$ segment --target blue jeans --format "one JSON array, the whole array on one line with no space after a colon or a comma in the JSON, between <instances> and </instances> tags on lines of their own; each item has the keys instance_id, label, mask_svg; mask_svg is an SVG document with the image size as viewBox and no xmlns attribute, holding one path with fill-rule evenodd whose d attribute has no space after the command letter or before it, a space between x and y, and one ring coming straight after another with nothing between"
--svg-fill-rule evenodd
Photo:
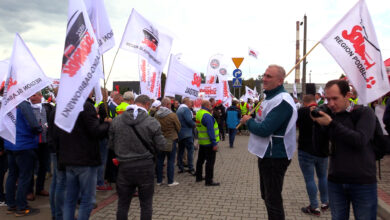
<instances>
[{"instance_id":1,"label":"blue jeans","mask_svg":"<svg viewBox=\"0 0 390 220\"><path fill-rule=\"evenodd\" d=\"M311 208L318 208L317 191L317 187L315 181L314 174L315 170L318 180L318 188L320 192L320 197L322 204L328 203L328 196L327 175L328 161L328 157L318 157L310 154L299 149L298 154L299 163L306 185L306 189L309 197L310 203Z\"/></svg>"},{"instance_id":2,"label":"blue jeans","mask_svg":"<svg viewBox=\"0 0 390 220\"><path fill-rule=\"evenodd\" d=\"M107 159L108 153L108 140L109 139L105 138L99 141L101 159L102 163L99 167L98 165L97 174L97 186L104 186L104 175L105 167Z\"/></svg>"},{"instance_id":3,"label":"blue jeans","mask_svg":"<svg viewBox=\"0 0 390 220\"><path fill-rule=\"evenodd\" d=\"M168 184L169 184L173 183L174 179L174 167L176 151L176 145L177 141L175 141L173 142L172 151L170 152L162 151L158 153L157 162L157 183L162 183L163 166L165 158L166 157L168 158L167 167Z\"/></svg>"},{"instance_id":4,"label":"blue jeans","mask_svg":"<svg viewBox=\"0 0 390 220\"><path fill-rule=\"evenodd\" d=\"M229 128L228 130L229 134L229 145L232 149L234 142L237 131L237 129L233 129Z\"/></svg>"},{"instance_id":5,"label":"blue jeans","mask_svg":"<svg viewBox=\"0 0 390 220\"><path fill-rule=\"evenodd\" d=\"M354 214L356 220L376 220L377 212L377 184L339 184L329 181L328 182L328 187L332 220L340 220L349 219L350 208L350 204L352 203Z\"/></svg>"},{"instance_id":6,"label":"blue jeans","mask_svg":"<svg viewBox=\"0 0 390 220\"><path fill-rule=\"evenodd\" d=\"M78 220L85 220L89 219L90 214L93 208L93 201L95 196L96 188L96 184L97 166L66 166L66 193L64 205L64 211L63 215L65 220L74 220L75 215L75 211L77 200L80 199L80 204L78 214Z\"/></svg>"},{"instance_id":7,"label":"blue jeans","mask_svg":"<svg viewBox=\"0 0 390 220\"><path fill-rule=\"evenodd\" d=\"M28 150L14 151L8 151L8 166L9 170L8 177L6 183L6 200L8 207L15 207L19 210L24 210L27 206L27 202L26 197L30 183L33 172L34 162L37 158L36 154L32 148ZM18 185L16 190L16 183L18 180ZM15 197L15 190L16 192L16 200Z\"/></svg>"},{"instance_id":8,"label":"blue jeans","mask_svg":"<svg viewBox=\"0 0 390 220\"><path fill-rule=\"evenodd\" d=\"M179 140L178 163L178 166L180 170L184 170L183 159L184 149L188 150L187 151L187 158L189 171L194 169L193 164L193 154L194 150L193 137L188 137L181 140Z\"/></svg>"},{"instance_id":9,"label":"blue jeans","mask_svg":"<svg viewBox=\"0 0 390 220\"><path fill-rule=\"evenodd\" d=\"M52 182L50 188L50 195L49 193L50 199L50 205L51 209L52 217L55 217L56 220L62 220L63 218L63 210L65 195L65 194L66 172L58 170L57 163L57 157L55 153L51 153L51 160L53 163L53 171Z\"/></svg>"}]
</instances>

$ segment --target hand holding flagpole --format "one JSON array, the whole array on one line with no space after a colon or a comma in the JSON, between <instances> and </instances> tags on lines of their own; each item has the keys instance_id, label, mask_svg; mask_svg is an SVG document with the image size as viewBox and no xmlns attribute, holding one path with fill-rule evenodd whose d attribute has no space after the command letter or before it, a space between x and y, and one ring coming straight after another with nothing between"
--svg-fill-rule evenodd
<instances>
[{"instance_id":1,"label":"hand holding flagpole","mask_svg":"<svg viewBox=\"0 0 390 220\"><path fill-rule=\"evenodd\" d=\"M290 71L286 74L285 79L296 67L297 66L309 55L320 42L317 42L308 52L308 53L299 60ZM250 115L254 113L255 111L261 104L264 99L263 97L256 106L256 107L252 109L250 113L246 115ZM242 123L241 122L237 125L236 129L239 129L241 127Z\"/></svg>"}]
</instances>

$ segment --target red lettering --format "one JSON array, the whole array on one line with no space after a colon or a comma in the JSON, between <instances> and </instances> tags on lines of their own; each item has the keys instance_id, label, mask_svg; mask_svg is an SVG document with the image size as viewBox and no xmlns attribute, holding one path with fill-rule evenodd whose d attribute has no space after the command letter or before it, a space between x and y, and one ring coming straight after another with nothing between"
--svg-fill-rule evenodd
<instances>
[{"instance_id":1,"label":"red lettering","mask_svg":"<svg viewBox=\"0 0 390 220\"><path fill-rule=\"evenodd\" d=\"M199 88L201 84L201 78L202 77L198 76L198 74L194 73L193 77L193 81L191 82L193 86L194 85L195 85Z\"/></svg>"},{"instance_id":2,"label":"red lettering","mask_svg":"<svg viewBox=\"0 0 390 220\"><path fill-rule=\"evenodd\" d=\"M146 60L142 59L141 64L141 70L142 74L141 79L142 82L146 82Z\"/></svg>"},{"instance_id":3,"label":"red lettering","mask_svg":"<svg viewBox=\"0 0 390 220\"><path fill-rule=\"evenodd\" d=\"M366 52L365 44L365 40L362 33L362 27L358 25L357 25L353 27L351 32L352 33L348 34L347 30L343 30L342 35L343 38L350 41L352 43L356 53L360 56L363 61L364 59L364 63L366 67L366 71L376 64L375 62L370 64L367 58L366 55L368 56Z\"/></svg>"},{"instance_id":4,"label":"red lettering","mask_svg":"<svg viewBox=\"0 0 390 220\"><path fill-rule=\"evenodd\" d=\"M153 92L154 90L156 79L156 72L153 72L153 75L151 81L151 85L150 92Z\"/></svg>"},{"instance_id":5,"label":"red lettering","mask_svg":"<svg viewBox=\"0 0 390 220\"><path fill-rule=\"evenodd\" d=\"M11 76L9 79L7 90L8 91L9 91L11 87L17 84L17 83L16 79L15 82Z\"/></svg>"},{"instance_id":6,"label":"red lettering","mask_svg":"<svg viewBox=\"0 0 390 220\"><path fill-rule=\"evenodd\" d=\"M153 42L148 39L145 39L141 42L143 43L153 50L154 51L156 51L157 47Z\"/></svg>"},{"instance_id":7,"label":"red lettering","mask_svg":"<svg viewBox=\"0 0 390 220\"><path fill-rule=\"evenodd\" d=\"M69 59L67 63L63 65L63 67L62 72L69 75L69 77L73 77L78 71L84 63L86 60L92 49L92 46L94 42L94 40L90 35L88 31L87 31L81 42L79 46L74 53ZM65 52L65 56L68 57L69 53L69 49L68 48Z\"/></svg>"}]
</instances>

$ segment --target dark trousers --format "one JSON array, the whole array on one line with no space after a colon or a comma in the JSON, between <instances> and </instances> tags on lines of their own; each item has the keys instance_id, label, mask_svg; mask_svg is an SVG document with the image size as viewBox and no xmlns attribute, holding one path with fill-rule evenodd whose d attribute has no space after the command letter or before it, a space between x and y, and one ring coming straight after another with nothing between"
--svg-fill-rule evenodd
<instances>
[{"instance_id":1,"label":"dark trousers","mask_svg":"<svg viewBox=\"0 0 390 220\"><path fill-rule=\"evenodd\" d=\"M267 210L269 220L284 220L285 218L283 204L282 193L284 177L287 169L291 161L286 158L258 158L258 164L260 179L260 185L261 197L265 202Z\"/></svg>"},{"instance_id":2,"label":"dark trousers","mask_svg":"<svg viewBox=\"0 0 390 220\"><path fill-rule=\"evenodd\" d=\"M37 157L38 165L37 180L36 178L35 189L36 189L35 193L38 193L44 189L44 184L46 176L47 170L48 165L50 160L50 152L47 143L40 143L38 146L35 150ZM34 183L34 172L33 172L28 193L33 193Z\"/></svg>"},{"instance_id":3,"label":"dark trousers","mask_svg":"<svg viewBox=\"0 0 390 220\"><path fill-rule=\"evenodd\" d=\"M4 154L0 156L0 202L1 202L5 201L4 186L4 179L5 173L6 173L8 169L8 164L7 155L4 150L3 153Z\"/></svg>"},{"instance_id":4,"label":"dark trousers","mask_svg":"<svg viewBox=\"0 0 390 220\"><path fill-rule=\"evenodd\" d=\"M206 165L205 169L206 173L205 179L205 183L208 184L213 182L213 177L214 167L216 156L216 151L213 150L212 147L208 147L200 146L199 149L197 162L196 167L196 178L201 181L202 177L203 165L206 160Z\"/></svg>"},{"instance_id":5,"label":"dark trousers","mask_svg":"<svg viewBox=\"0 0 390 220\"><path fill-rule=\"evenodd\" d=\"M218 122L219 132L220 139L223 140L225 139L225 125L224 121L220 121L222 122Z\"/></svg>"},{"instance_id":6,"label":"dark trousers","mask_svg":"<svg viewBox=\"0 0 390 220\"><path fill-rule=\"evenodd\" d=\"M120 163L119 165L117 181L116 180L117 187L118 199L117 220L128 220L128 213L132 197L138 187L139 198L141 210L141 220L147 220L152 219L152 206L154 190L154 182L155 166L152 160L148 161L141 161L137 162L138 164L131 162Z\"/></svg>"},{"instance_id":7,"label":"dark trousers","mask_svg":"<svg viewBox=\"0 0 390 220\"><path fill-rule=\"evenodd\" d=\"M6 183L6 202L9 208L15 207L19 210L24 210L27 206L27 202L26 197L31 179L33 171L33 167L34 161L36 157L36 153L31 149L26 150L14 151L8 151L8 165L9 171ZM16 182L18 182L17 188L16 186Z\"/></svg>"}]
</instances>

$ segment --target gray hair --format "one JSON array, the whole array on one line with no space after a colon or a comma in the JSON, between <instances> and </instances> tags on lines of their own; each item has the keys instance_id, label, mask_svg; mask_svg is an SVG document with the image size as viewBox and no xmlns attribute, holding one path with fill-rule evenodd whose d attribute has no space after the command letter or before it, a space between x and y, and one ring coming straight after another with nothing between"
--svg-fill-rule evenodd
<instances>
[{"instance_id":1,"label":"gray hair","mask_svg":"<svg viewBox=\"0 0 390 220\"><path fill-rule=\"evenodd\" d=\"M135 99L135 103L140 103L138 104L146 105L151 103L151 99L146 95L140 95Z\"/></svg>"},{"instance_id":2,"label":"gray hair","mask_svg":"<svg viewBox=\"0 0 390 220\"><path fill-rule=\"evenodd\" d=\"M280 77L284 79L286 74L286 73L283 67L275 64L271 64L273 65L269 65L268 68L276 68L278 73Z\"/></svg>"},{"instance_id":3,"label":"gray hair","mask_svg":"<svg viewBox=\"0 0 390 220\"><path fill-rule=\"evenodd\" d=\"M184 104L189 102L190 101L191 101L189 97L186 97L182 99L182 103L184 103Z\"/></svg>"},{"instance_id":4,"label":"gray hair","mask_svg":"<svg viewBox=\"0 0 390 220\"><path fill-rule=\"evenodd\" d=\"M171 103L171 100L169 98L165 97L164 97L161 102L161 105L165 107L166 105Z\"/></svg>"},{"instance_id":5,"label":"gray hair","mask_svg":"<svg viewBox=\"0 0 390 220\"><path fill-rule=\"evenodd\" d=\"M133 93L134 92L128 91L123 94L123 98L126 102L127 101L133 100L134 102L135 97Z\"/></svg>"}]
</instances>

